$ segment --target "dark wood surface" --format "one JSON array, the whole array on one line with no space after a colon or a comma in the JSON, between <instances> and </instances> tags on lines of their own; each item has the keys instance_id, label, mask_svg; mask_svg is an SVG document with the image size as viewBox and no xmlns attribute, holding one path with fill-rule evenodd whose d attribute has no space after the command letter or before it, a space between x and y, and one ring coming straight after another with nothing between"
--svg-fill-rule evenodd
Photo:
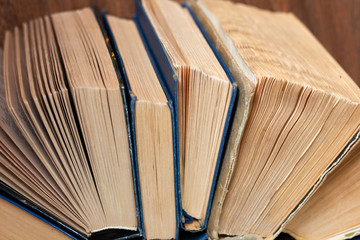
<instances>
[{"instance_id":1,"label":"dark wood surface","mask_svg":"<svg viewBox=\"0 0 360 240\"><path fill-rule=\"evenodd\" d=\"M354 80L360 87L360 0L233 0L273 11L293 12L311 31L319 40L330 53ZM110 13L118 16L130 18L134 12L134 0L0 0L0 43L2 47L5 30L12 29L15 25L19 25L23 22L43 15L47 13L51 13L88 6L96 5L101 9L105 8Z\"/></svg>"},{"instance_id":2,"label":"dark wood surface","mask_svg":"<svg viewBox=\"0 0 360 240\"><path fill-rule=\"evenodd\" d=\"M8 30L13 29L14 26L21 25L21 23L42 16L46 14L69 10L82 8L88 6L96 6L100 9L106 9L108 13L123 17L131 18L135 11L135 7L134 0L0 0L0 46L3 46L5 31Z\"/></svg>"}]
</instances>

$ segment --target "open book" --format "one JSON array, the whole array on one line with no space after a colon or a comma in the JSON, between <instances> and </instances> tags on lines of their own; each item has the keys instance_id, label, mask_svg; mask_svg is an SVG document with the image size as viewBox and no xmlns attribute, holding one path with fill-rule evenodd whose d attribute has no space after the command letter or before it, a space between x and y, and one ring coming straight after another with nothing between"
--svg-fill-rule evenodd
<instances>
[{"instance_id":1,"label":"open book","mask_svg":"<svg viewBox=\"0 0 360 240\"><path fill-rule=\"evenodd\" d=\"M218 181L210 218L208 232L211 237L215 239L227 236L250 236L269 239L273 238L280 232L284 225L298 210L325 176L342 158L352 144L357 140L360 123L360 89L303 25L291 14L270 12L239 4L209 0L203 0L191 3L192 8L232 72L239 87L240 94L222 167Z\"/></svg>"},{"instance_id":2,"label":"open book","mask_svg":"<svg viewBox=\"0 0 360 240\"><path fill-rule=\"evenodd\" d=\"M129 139L125 115L126 109L120 89L122 84L119 80L104 37L94 13L90 8L73 11L54 14L50 17L39 18L24 24L20 27L6 33L3 67L4 78L0 81L1 111L0 179L19 193L34 202L57 219L79 232L80 237L106 229L119 229L136 232L138 228L138 223L130 154Z\"/></svg>"}]
</instances>

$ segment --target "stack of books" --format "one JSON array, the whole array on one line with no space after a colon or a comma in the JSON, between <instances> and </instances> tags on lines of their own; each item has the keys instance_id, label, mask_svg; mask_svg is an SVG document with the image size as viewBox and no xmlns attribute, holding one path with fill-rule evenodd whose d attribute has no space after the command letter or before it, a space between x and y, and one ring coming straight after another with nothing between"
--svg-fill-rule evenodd
<instances>
[{"instance_id":1,"label":"stack of books","mask_svg":"<svg viewBox=\"0 0 360 240\"><path fill-rule=\"evenodd\" d=\"M6 33L3 48L0 52L0 175L1 219L16 223L23 217L55 238L62 239L56 229L64 233L63 237L79 239L223 239L275 239L283 230L300 239L351 238L360 231L359 203L357 189L360 185L360 143L360 89L297 18L290 14L269 12L240 4L212 0L190 1L182 5L169 0L136 0L136 14L133 19L125 19L99 12L94 7L57 13L27 22ZM0 219L7 238L20 239L29 228L11 227Z\"/></svg>"}]
</instances>

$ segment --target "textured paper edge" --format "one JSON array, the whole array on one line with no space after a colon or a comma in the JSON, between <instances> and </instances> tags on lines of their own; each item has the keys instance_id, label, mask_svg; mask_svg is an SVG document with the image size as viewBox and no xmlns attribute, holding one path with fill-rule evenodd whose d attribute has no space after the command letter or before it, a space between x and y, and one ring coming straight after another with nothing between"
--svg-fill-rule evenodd
<instances>
[{"instance_id":1,"label":"textured paper edge","mask_svg":"<svg viewBox=\"0 0 360 240\"><path fill-rule=\"evenodd\" d=\"M231 128L228 145L226 149L216 189L210 216L208 227L208 234L211 239L219 239L218 227L223 204L227 194L228 188L235 165L241 139L251 107L251 101L254 94L257 81L256 76L250 69L238 52L230 37L225 33L216 17L212 14L200 0L187 0L190 6L198 18L219 52L232 73L239 88L240 95L238 101L238 106L235 107L234 121ZM330 165L321 175L299 203L289 215L285 219L273 235L265 239L275 239L283 230L287 232L298 239L303 239L303 238L283 228L292 218L296 213L307 201L315 191L319 188L326 178L335 168L344 157L349 150L359 138L360 129L349 142L342 151ZM225 237L220 239L247 239L248 235L241 236ZM237 119L242 112L242 120L240 124ZM234 130L235 126L239 126L239 130L234 135ZM244 106L239 106L242 102Z\"/></svg>"},{"instance_id":2,"label":"textured paper edge","mask_svg":"<svg viewBox=\"0 0 360 240\"><path fill-rule=\"evenodd\" d=\"M222 28L220 23L214 15L199 1L189 0L188 4L199 20L218 51L231 72L239 91L237 102L233 111L232 121L230 128L228 140L224 153L214 196L208 224L208 234L211 239L219 239L218 232L219 221L221 214L223 204L225 200L231 178L236 162L243 133L250 111L257 81L255 74L251 71L249 67L241 57L231 39Z\"/></svg>"},{"instance_id":3,"label":"textured paper edge","mask_svg":"<svg viewBox=\"0 0 360 240\"><path fill-rule=\"evenodd\" d=\"M300 209L303 206L322 184L330 173L331 173L342 160L345 156L355 144L358 141L360 141L360 130L358 130L355 134L336 158L322 174L311 188L306 194L304 197L294 209L283 222L275 232L274 235L275 237L279 235L281 231L287 232L295 238L298 239L305 239L290 230L286 229L285 225L289 222Z\"/></svg>"},{"instance_id":4,"label":"textured paper edge","mask_svg":"<svg viewBox=\"0 0 360 240\"><path fill-rule=\"evenodd\" d=\"M359 236L360 234L360 226L355 228L354 228L350 230L348 230L340 234L339 234L327 239L328 240L337 240L346 239L350 239L356 236Z\"/></svg>"}]
</instances>

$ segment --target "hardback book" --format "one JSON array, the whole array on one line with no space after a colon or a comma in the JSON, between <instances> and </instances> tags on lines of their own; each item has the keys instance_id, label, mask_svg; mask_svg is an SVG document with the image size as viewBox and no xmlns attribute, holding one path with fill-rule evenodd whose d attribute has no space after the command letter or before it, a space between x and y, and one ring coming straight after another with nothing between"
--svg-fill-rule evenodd
<instances>
[{"instance_id":1,"label":"hardback book","mask_svg":"<svg viewBox=\"0 0 360 240\"><path fill-rule=\"evenodd\" d=\"M104 230L121 229L120 236L141 237L153 239L170 239L179 237L178 225L181 217L184 229L192 231L205 230L216 179L236 91L231 75L190 10L170 1L163 1L164 6L171 7L173 3L178 14L187 21L191 38L180 43L184 49L191 41L195 41L195 55L188 54L177 59L176 63L183 63L176 71L165 56L161 45L160 59L153 50L154 44L148 33L155 34L143 9L135 19L139 29L135 31L133 22L121 21L126 27L118 27L114 17L106 18L104 25L90 8L60 13L29 22L7 34L5 43L3 97L2 113L3 149L4 155L2 161L4 172L1 177L5 194L9 194L25 208L31 209L56 227L80 239L99 234ZM188 208L182 208L180 186L187 186L186 195ZM193 206L191 194L195 194L200 210ZM143 86L143 77L138 76L141 69L149 82ZM187 75L180 78L184 85L177 85L177 74ZM180 122L178 116L178 100L183 113ZM190 155L191 162L185 167L185 154ZM27 150L24 156L9 153ZM202 142L202 148L194 147L198 142ZM178 86L183 95L178 99ZM199 215L190 213L191 206ZM146 62L138 63L141 55ZM181 165L179 161L179 155L184 157ZM121 70L117 69L115 61L119 63ZM179 151L180 146L188 151ZM126 88L121 78L125 78ZM185 145L179 144L179 138ZM109 39L113 46L108 45ZM190 60L190 65L184 64Z\"/></svg>"},{"instance_id":2,"label":"hardback book","mask_svg":"<svg viewBox=\"0 0 360 240\"><path fill-rule=\"evenodd\" d=\"M164 0L137 0L136 5L136 14L139 24L164 80L164 84L174 102L177 136L178 144L176 150L179 155L180 189L179 203L182 210L181 215L181 228L186 231L193 232L201 232L206 228L214 189L223 148L232 110L236 95L236 86L233 82L231 75L211 41L207 38L195 16L186 8L176 2Z\"/></svg>"},{"instance_id":3,"label":"hardback book","mask_svg":"<svg viewBox=\"0 0 360 240\"><path fill-rule=\"evenodd\" d=\"M283 229L298 238L348 238L358 234L360 227L356 213L357 161L359 157L360 115L360 89L305 27L291 14L269 12L240 4L210 0L190 1L182 6L172 0L137 0L135 20L126 20L104 15L102 19L90 8L53 14L26 23L6 33L4 48L0 55L0 201L6 201L6 217L13 214L33 222L37 226L39 222L20 212L24 210L55 227L54 239L59 231L73 238L84 239L91 237L125 239L138 237L148 239L207 239L206 231L211 239L274 239ZM48 233L49 225L38 225ZM186 233L180 236L179 225Z\"/></svg>"},{"instance_id":4,"label":"hardback book","mask_svg":"<svg viewBox=\"0 0 360 240\"><path fill-rule=\"evenodd\" d=\"M176 136L173 100L166 87L158 70L141 31L137 26L136 18L132 20L119 18L109 15L104 15L106 28L109 33L110 40L114 47L116 57L123 73L123 77L127 85L129 91L131 119L131 126L134 142L134 151L139 192L141 214L143 222L143 239L178 239L179 234L178 185L178 160L176 152Z\"/></svg>"},{"instance_id":5,"label":"hardback book","mask_svg":"<svg viewBox=\"0 0 360 240\"><path fill-rule=\"evenodd\" d=\"M46 223L46 220L39 215L34 216L32 212L23 207L22 203L27 201L22 198L22 202L18 202L17 203L18 199L11 199L11 196L5 196L9 189L5 187L4 183L0 182L0 220L1 237L5 239L9 239L20 240L27 238L36 239L41 239L46 238L51 235L53 239L71 239L68 234L57 228L55 225ZM4 76L3 75L3 51L0 47L0 82L3 83ZM0 129L1 137L0 145L6 144L3 140L4 133L2 129ZM0 155L3 159L3 148L0 148ZM1 102L5 101L2 94L1 96ZM3 91L3 87L0 87L1 94ZM21 226L21 229L18 227Z\"/></svg>"},{"instance_id":6,"label":"hardback book","mask_svg":"<svg viewBox=\"0 0 360 240\"><path fill-rule=\"evenodd\" d=\"M6 33L3 62L3 76L0 83L1 110L0 133L0 177L3 192L19 202L24 207L39 213L46 220L77 238L84 238L101 233L105 230L119 230L118 237L133 237L140 236L141 227L139 223L136 190L133 173L131 154L131 146L124 86L115 61L111 57L111 46L106 43L99 19L91 8L58 13L31 21Z\"/></svg>"},{"instance_id":7,"label":"hardback book","mask_svg":"<svg viewBox=\"0 0 360 240\"><path fill-rule=\"evenodd\" d=\"M280 233L284 226L308 199L329 172L343 159L350 147L359 138L360 112L360 89L298 19L291 14L285 13L275 13L236 3L210 0L190 1L190 6L231 71L239 88L239 95L220 173L209 219L208 233L211 239L226 238L273 239Z\"/></svg>"},{"instance_id":8,"label":"hardback book","mask_svg":"<svg viewBox=\"0 0 360 240\"><path fill-rule=\"evenodd\" d=\"M360 218L359 213L360 209L360 205L359 201L360 195L358 190L360 182L360 141L358 141L350 150L336 169L331 173L328 176L316 191L285 227L283 231L287 232L297 239L350 239L360 234Z\"/></svg>"}]
</instances>

